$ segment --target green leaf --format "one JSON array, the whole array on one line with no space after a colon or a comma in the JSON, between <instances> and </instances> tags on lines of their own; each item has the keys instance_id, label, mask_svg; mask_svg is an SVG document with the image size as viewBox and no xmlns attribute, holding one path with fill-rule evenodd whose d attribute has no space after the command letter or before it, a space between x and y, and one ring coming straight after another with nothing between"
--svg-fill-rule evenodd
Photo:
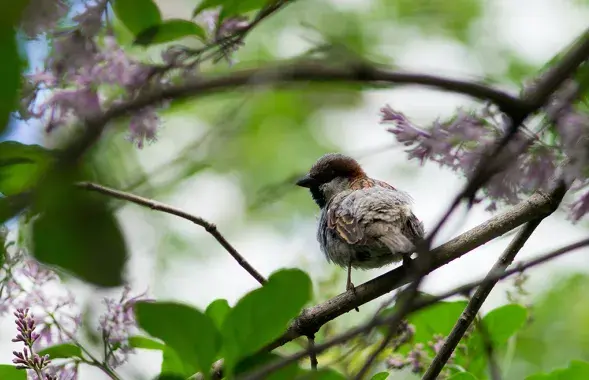
<instances>
[{"instance_id":1,"label":"green leaf","mask_svg":"<svg viewBox=\"0 0 589 380\"><path fill-rule=\"evenodd\" d=\"M306 371L302 372L302 375L298 378L306 380L344 380L347 378L340 373L334 370L330 369L321 369L317 371Z\"/></svg>"},{"instance_id":2,"label":"green leaf","mask_svg":"<svg viewBox=\"0 0 589 380\"><path fill-rule=\"evenodd\" d=\"M128 339L129 341L129 345L134 348L154 350L162 350L166 349L166 345L161 342L148 337L140 336L133 336Z\"/></svg>"},{"instance_id":3,"label":"green leaf","mask_svg":"<svg viewBox=\"0 0 589 380\"><path fill-rule=\"evenodd\" d=\"M5 26L12 26L16 25L20 21L23 9L28 5L29 0L17 0L12 2L11 2L9 7L4 7L3 10L0 14L0 25Z\"/></svg>"},{"instance_id":4,"label":"green leaf","mask_svg":"<svg viewBox=\"0 0 589 380\"><path fill-rule=\"evenodd\" d=\"M74 344L70 343L62 343L64 344L59 344L48 347L37 353L41 356L45 355L49 355L50 359L63 358L71 358L75 357L82 358L82 352L80 347Z\"/></svg>"},{"instance_id":5,"label":"green leaf","mask_svg":"<svg viewBox=\"0 0 589 380\"><path fill-rule=\"evenodd\" d=\"M134 41L134 44L145 46L159 44L177 40L181 38L193 36L203 41L206 40L206 34L202 27L190 21L178 19L173 19L171 20L167 20L160 24L152 26L141 31L136 37Z\"/></svg>"},{"instance_id":6,"label":"green leaf","mask_svg":"<svg viewBox=\"0 0 589 380\"><path fill-rule=\"evenodd\" d=\"M181 359L177 353L170 347L166 346L163 351L163 355L161 368L160 372L163 374L167 374L186 375L189 371L184 365Z\"/></svg>"},{"instance_id":7,"label":"green leaf","mask_svg":"<svg viewBox=\"0 0 589 380\"><path fill-rule=\"evenodd\" d=\"M231 16L240 15L255 10L260 9L266 5L269 1L267 0L203 0L199 6L193 11L193 17L197 15L201 12L206 9L214 8L219 6L223 6L220 16L220 21Z\"/></svg>"},{"instance_id":8,"label":"green leaf","mask_svg":"<svg viewBox=\"0 0 589 380\"><path fill-rule=\"evenodd\" d=\"M16 40L15 31L11 23L0 24L0 55L2 58L0 61L0 73L2 73L2 84L0 87L0 134L4 132L8 125L11 112L17 109L17 105L21 83L20 77L21 66L21 62L18 51Z\"/></svg>"},{"instance_id":9,"label":"green leaf","mask_svg":"<svg viewBox=\"0 0 589 380\"><path fill-rule=\"evenodd\" d=\"M589 362L580 361L576 360L571 361L567 370L567 374L569 379L589 379Z\"/></svg>"},{"instance_id":10,"label":"green leaf","mask_svg":"<svg viewBox=\"0 0 589 380\"><path fill-rule=\"evenodd\" d=\"M77 188L73 185L79 177L78 173L61 171L53 171L40 186L35 206L41 214L33 223L32 232L33 255L43 263L61 268L78 276L89 283L104 287L122 286L124 265L126 260L126 245L116 219L103 196L93 194Z\"/></svg>"},{"instance_id":11,"label":"green leaf","mask_svg":"<svg viewBox=\"0 0 589 380\"><path fill-rule=\"evenodd\" d=\"M549 373L545 374L537 374L530 376L526 377L526 380L584 380L589 379L589 363L581 361L574 360L569 363L568 368L562 369L557 369Z\"/></svg>"},{"instance_id":12,"label":"green leaf","mask_svg":"<svg viewBox=\"0 0 589 380\"><path fill-rule=\"evenodd\" d=\"M14 141L5 141L0 143L0 192L7 196L16 194L30 189L36 185L49 168L53 162L53 157L50 151L38 145L27 145Z\"/></svg>"},{"instance_id":13,"label":"green leaf","mask_svg":"<svg viewBox=\"0 0 589 380\"><path fill-rule=\"evenodd\" d=\"M454 301L452 302L441 302L413 314L408 317L408 322L415 326L415 333L413 339L413 343L426 343L432 340L434 334L440 334L444 336L448 335L467 304L467 301Z\"/></svg>"},{"instance_id":14,"label":"green leaf","mask_svg":"<svg viewBox=\"0 0 589 380\"><path fill-rule=\"evenodd\" d=\"M476 378L473 374L466 372L460 372L458 373L457 373L448 378L448 380L477 380L477 376Z\"/></svg>"},{"instance_id":15,"label":"green leaf","mask_svg":"<svg viewBox=\"0 0 589 380\"><path fill-rule=\"evenodd\" d=\"M115 0L113 7L113 9L118 19L121 20L128 30L137 35L142 31L156 25L160 24L162 20L160 10L153 0Z\"/></svg>"},{"instance_id":16,"label":"green leaf","mask_svg":"<svg viewBox=\"0 0 589 380\"><path fill-rule=\"evenodd\" d=\"M189 306L177 303L167 302L139 302L134 306L139 326L151 335L160 339L177 353L185 368L189 371L188 375L201 371L208 371L214 361L221 344L221 336L211 319L203 313Z\"/></svg>"},{"instance_id":17,"label":"green leaf","mask_svg":"<svg viewBox=\"0 0 589 380\"><path fill-rule=\"evenodd\" d=\"M7 247L5 239L3 235L2 238L0 240L0 268L3 267L6 261Z\"/></svg>"},{"instance_id":18,"label":"green leaf","mask_svg":"<svg viewBox=\"0 0 589 380\"><path fill-rule=\"evenodd\" d=\"M471 26L480 18L484 11L481 1L474 0L435 1L425 0L397 0L392 2L383 2L384 8L382 11L389 14L400 22L414 26L419 27L421 32L431 35L443 35L456 38L466 43L471 35Z\"/></svg>"},{"instance_id":19,"label":"green leaf","mask_svg":"<svg viewBox=\"0 0 589 380\"><path fill-rule=\"evenodd\" d=\"M204 0L194 9L193 14L193 18L198 15L198 14L204 10L217 7L222 5L226 1L224 0ZM233 0L228 0L231 1Z\"/></svg>"},{"instance_id":20,"label":"green leaf","mask_svg":"<svg viewBox=\"0 0 589 380\"><path fill-rule=\"evenodd\" d=\"M239 300L235 306L226 317L221 330L224 341L225 365L228 371L232 370L237 361L255 352L279 336L287 326L290 320L297 316L305 304L310 300L312 287L311 282L307 274L297 269L287 269L276 272L270 276L267 283L262 287L252 291Z\"/></svg>"},{"instance_id":21,"label":"green leaf","mask_svg":"<svg viewBox=\"0 0 589 380\"><path fill-rule=\"evenodd\" d=\"M18 194L0 198L0 224L5 222L13 217L27 207L32 198L30 193L21 193L23 194Z\"/></svg>"},{"instance_id":22,"label":"green leaf","mask_svg":"<svg viewBox=\"0 0 589 380\"><path fill-rule=\"evenodd\" d=\"M27 380L27 374L25 370L20 369L16 369L16 367L11 365L0 365L0 379L5 380Z\"/></svg>"},{"instance_id":23,"label":"green leaf","mask_svg":"<svg viewBox=\"0 0 589 380\"><path fill-rule=\"evenodd\" d=\"M227 300L223 299L217 299L209 304L205 312L205 314L211 318L219 330L221 331L222 326L225 319L228 313L230 312L231 308L229 305Z\"/></svg>"},{"instance_id":24,"label":"green leaf","mask_svg":"<svg viewBox=\"0 0 589 380\"><path fill-rule=\"evenodd\" d=\"M185 380L185 378L181 376L172 374L163 374L158 376L153 380Z\"/></svg>"},{"instance_id":25,"label":"green leaf","mask_svg":"<svg viewBox=\"0 0 589 380\"><path fill-rule=\"evenodd\" d=\"M527 318L527 311L525 307L517 304L508 304L491 311L483 317L482 322L487 332L491 339L491 343L495 346L501 346L505 344L509 338L525 325Z\"/></svg>"},{"instance_id":26,"label":"green leaf","mask_svg":"<svg viewBox=\"0 0 589 380\"><path fill-rule=\"evenodd\" d=\"M376 374L372 377L372 380L384 380L388 378L389 377L389 373L387 372L380 372Z\"/></svg>"},{"instance_id":27,"label":"green leaf","mask_svg":"<svg viewBox=\"0 0 589 380\"><path fill-rule=\"evenodd\" d=\"M235 375L240 374L247 374L255 369L263 366L283 359L281 356L273 353L260 353L239 361L235 368L234 373ZM270 374L265 376L264 379L273 380L294 379L299 371L298 364L295 362Z\"/></svg>"}]
</instances>

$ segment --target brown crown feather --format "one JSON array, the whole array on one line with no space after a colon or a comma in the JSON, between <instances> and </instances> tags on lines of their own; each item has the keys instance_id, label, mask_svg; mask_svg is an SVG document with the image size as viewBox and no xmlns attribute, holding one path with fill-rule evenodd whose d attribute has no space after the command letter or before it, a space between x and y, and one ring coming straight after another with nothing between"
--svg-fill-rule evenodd
<instances>
[{"instance_id":1,"label":"brown crown feather","mask_svg":"<svg viewBox=\"0 0 589 380\"><path fill-rule=\"evenodd\" d=\"M339 153L328 153L318 159L311 169L309 175L313 178L321 182L328 182L332 179L338 177L344 177L353 179L358 178L365 177L366 174L357 161L350 157Z\"/></svg>"}]
</instances>

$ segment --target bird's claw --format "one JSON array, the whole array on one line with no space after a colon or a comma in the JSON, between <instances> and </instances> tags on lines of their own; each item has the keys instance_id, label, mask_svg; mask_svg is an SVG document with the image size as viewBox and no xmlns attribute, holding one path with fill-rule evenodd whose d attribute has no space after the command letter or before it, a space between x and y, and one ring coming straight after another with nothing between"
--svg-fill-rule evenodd
<instances>
[{"instance_id":1,"label":"bird's claw","mask_svg":"<svg viewBox=\"0 0 589 380\"><path fill-rule=\"evenodd\" d=\"M354 284L352 282L348 282L346 286L346 290L349 291L351 290L352 292L356 293L356 290Z\"/></svg>"},{"instance_id":2,"label":"bird's claw","mask_svg":"<svg viewBox=\"0 0 589 380\"><path fill-rule=\"evenodd\" d=\"M348 291L352 291L355 297L356 295L356 289L353 283L352 282L348 282L346 286L346 290ZM358 312L359 312L359 308L357 307L353 308Z\"/></svg>"}]
</instances>

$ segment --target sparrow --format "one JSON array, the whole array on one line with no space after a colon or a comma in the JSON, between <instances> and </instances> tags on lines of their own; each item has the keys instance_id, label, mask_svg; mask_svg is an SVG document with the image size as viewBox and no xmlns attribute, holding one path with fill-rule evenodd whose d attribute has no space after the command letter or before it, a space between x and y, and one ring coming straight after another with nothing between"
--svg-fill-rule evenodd
<instances>
[{"instance_id":1,"label":"sparrow","mask_svg":"<svg viewBox=\"0 0 589 380\"><path fill-rule=\"evenodd\" d=\"M317 237L321 250L328 261L347 269L347 280L346 289L354 291L355 287L351 281L351 268L367 269L378 268L394 262L403 261L403 265L409 265L417 242L425 237L423 223L413 213L411 207L412 200L409 195L385 182L368 177L357 161L343 154L329 153L319 158L307 174L297 181L296 185L309 189L313 199L320 209Z\"/></svg>"}]
</instances>

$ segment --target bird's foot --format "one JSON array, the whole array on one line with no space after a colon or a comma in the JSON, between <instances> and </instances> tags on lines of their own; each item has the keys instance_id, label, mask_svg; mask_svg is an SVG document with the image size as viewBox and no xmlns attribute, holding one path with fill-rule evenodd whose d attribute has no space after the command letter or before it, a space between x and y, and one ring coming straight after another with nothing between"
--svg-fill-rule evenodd
<instances>
[{"instance_id":1,"label":"bird's foot","mask_svg":"<svg viewBox=\"0 0 589 380\"><path fill-rule=\"evenodd\" d=\"M348 283L347 281L346 290L348 291L352 291L355 297L356 295L356 289L354 285L350 280ZM359 308L357 307L355 307L355 309L358 313L359 312Z\"/></svg>"}]
</instances>

